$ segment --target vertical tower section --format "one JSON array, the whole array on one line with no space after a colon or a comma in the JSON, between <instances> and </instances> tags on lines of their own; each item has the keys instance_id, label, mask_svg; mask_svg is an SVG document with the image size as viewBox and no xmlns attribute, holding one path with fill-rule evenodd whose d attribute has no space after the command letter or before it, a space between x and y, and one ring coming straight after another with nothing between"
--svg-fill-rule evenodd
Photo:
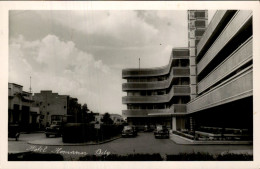
<instances>
[{"instance_id":1,"label":"vertical tower section","mask_svg":"<svg viewBox=\"0 0 260 169\"><path fill-rule=\"evenodd\" d=\"M197 95L197 81L196 54L196 47L201 38L205 31L208 24L208 11L206 10L188 10L188 46L190 55L189 60L190 58L190 88L191 92L190 95L192 101Z\"/></svg>"}]
</instances>

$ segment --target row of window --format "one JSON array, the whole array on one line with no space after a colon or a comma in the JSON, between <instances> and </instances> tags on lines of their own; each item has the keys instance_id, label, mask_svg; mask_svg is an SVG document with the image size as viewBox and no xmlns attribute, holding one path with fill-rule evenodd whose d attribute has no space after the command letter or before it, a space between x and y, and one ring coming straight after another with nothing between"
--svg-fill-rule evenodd
<instances>
[{"instance_id":1,"label":"row of window","mask_svg":"<svg viewBox=\"0 0 260 169\"><path fill-rule=\"evenodd\" d=\"M129 78L128 77L127 82L150 82L159 81L163 81L168 79L168 75L162 75L164 76L150 77L145 77L133 78Z\"/></svg>"},{"instance_id":2,"label":"row of window","mask_svg":"<svg viewBox=\"0 0 260 169\"><path fill-rule=\"evenodd\" d=\"M160 76L152 77L141 77L127 78L127 82L151 82L164 81L169 79L170 74L169 74ZM187 62L187 60L185 61L173 62L173 66L176 68L176 67L189 68L189 59ZM171 74L182 75L189 74L189 69L173 69L174 70L169 72L171 72ZM182 65L180 66L175 66L177 65Z\"/></svg>"},{"instance_id":3,"label":"row of window","mask_svg":"<svg viewBox=\"0 0 260 169\"><path fill-rule=\"evenodd\" d=\"M159 95L163 95L167 94L167 93L166 89L162 89L164 90L160 90L152 91L154 90L142 91L131 91L127 92L127 96L152 96Z\"/></svg>"},{"instance_id":4,"label":"row of window","mask_svg":"<svg viewBox=\"0 0 260 169\"><path fill-rule=\"evenodd\" d=\"M165 109L169 108L174 104L185 104L189 102L190 101L190 97L188 96L186 97L182 97L174 98L171 102L167 103L163 103L151 104L127 104L127 108L128 110L135 109L139 110L140 109Z\"/></svg>"}]
</instances>

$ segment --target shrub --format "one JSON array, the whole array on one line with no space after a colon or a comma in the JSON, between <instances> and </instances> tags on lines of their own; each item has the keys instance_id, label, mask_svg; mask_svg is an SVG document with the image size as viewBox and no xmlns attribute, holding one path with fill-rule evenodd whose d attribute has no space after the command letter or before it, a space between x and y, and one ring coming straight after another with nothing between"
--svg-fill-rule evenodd
<instances>
[{"instance_id":1,"label":"shrub","mask_svg":"<svg viewBox=\"0 0 260 169\"><path fill-rule=\"evenodd\" d=\"M64 161L63 156L59 154L43 153L45 154L30 152L24 152L26 153L22 153L8 154L8 161Z\"/></svg>"},{"instance_id":2,"label":"shrub","mask_svg":"<svg viewBox=\"0 0 260 169\"><path fill-rule=\"evenodd\" d=\"M162 161L163 159L159 153L154 153L156 154L137 154L119 155L114 154L108 155L97 156L95 155L88 155L79 158L79 161Z\"/></svg>"},{"instance_id":3,"label":"shrub","mask_svg":"<svg viewBox=\"0 0 260 169\"><path fill-rule=\"evenodd\" d=\"M182 153L175 155L167 155L166 158L167 161L212 161L214 160L213 156L208 153L203 153L197 152L199 153Z\"/></svg>"},{"instance_id":4,"label":"shrub","mask_svg":"<svg viewBox=\"0 0 260 169\"><path fill-rule=\"evenodd\" d=\"M116 125L102 124L99 129L94 128L94 124L76 123L67 123L64 127L62 136L63 142L68 143L79 143L91 141L104 141L111 138L121 134L123 127L122 125Z\"/></svg>"},{"instance_id":5,"label":"shrub","mask_svg":"<svg viewBox=\"0 0 260 169\"><path fill-rule=\"evenodd\" d=\"M219 154L216 158L217 161L253 161L253 155L245 154L239 154L228 153L224 154Z\"/></svg>"},{"instance_id":6,"label":"shrub","mask_svg":"<svg viewBox=\"0 0 260 169\"><path fill-rule=\"evenodd\" d=\"M175 155L167 155L166 158L167 161L252 161L253 159L253 155L245 154L237 154L229 153L213 155L208 153L204 153L198 152L197 153L193 152L194 153L182 153Z\"/></svg>"}]
</instances>

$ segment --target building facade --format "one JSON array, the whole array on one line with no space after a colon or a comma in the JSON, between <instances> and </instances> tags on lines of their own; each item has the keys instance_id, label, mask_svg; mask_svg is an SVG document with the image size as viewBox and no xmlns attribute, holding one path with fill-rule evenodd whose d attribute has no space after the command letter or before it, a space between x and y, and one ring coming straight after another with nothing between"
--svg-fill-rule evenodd
<instances>
[{"instance_id":1,"label":"building facade","mask_svg":"<svg viewBox=\"0 0 260 169\"><path fill-rule=\"evenodd\" d=\"M226 10L217 11L208 26L208 12L205 10L190 10L188 13L188 41L189 43L187 48L174 48L172 51L169 64L165 67L149 69L123 69L122 76L127 82L122 84L122 89L128 94L122 100L123 104L127 104L127 110L122 111L123 116L127 117L127 122L134 125L165 124L173 130L193 130L201 126L240 128L244 128L252 130L253 98L252 56L252 11Z\"/></svg>"},{"instance_id":2,"label":"building facade","mask_svg":"<svg viewBox=\"0 0 260 169\"><path fill-rule=\"evenodd\" d=\"M39 120L39 107L33 106L33 103L32 94L28 92L23 91L23 86L13 83L8 83L8 124L19 124L21 130L27 131L38 128Z\"/></svg>"},{"instance_id":3,"label":"building facade","mask_svg":"<svg viewBox=\"0 0 260 169\"><path fill-rule=\"evenodd\" d=\"M253 59L252 46L253 42L252 25L252 11L240 10L222 10L216 12L205 32L196 47L197 83L197 96L192 99L187 105L187 113L192 116L196 124L197 128L201 126L240 128L250 129L252 135L253 121Z\"/></svg>"},{"instance_id":4,"label":"building facade","mask_svg":"<svg viewBox=\"0 0 260 169\"><path fill-rule=\"evenodd\" d=\"M52 93L52 91L46 90L44 90L39 93L35 93L33 97L33 99L35 102L34 104L40 108L40 124L44 127L49 126L52 122L53 121L63 121L65 116L66 118L68 114L68 110L69 96L67 95L60 95L57 93Z\"/></svg>"},{"instance_id":5,"label":"building facade","mask_svg":"<svg viewBox=\"0 0 260 169\"><path fill-rule=\"evenodd\" d=\"M172 51L171 57L168 65L163 67L151 69L123 69L123 77L128 82L123 84L123 91L127 92L127 96L123 97L123 103L127 105L127 110L123 110L123 116L127 117L127 122L131 124L139 126L163 124L169 127L177 128L186 125L183 121L181 116L186 113L186 105L190 100L190 82L189 78L190 74L189 63L189 48L174 48ZM171 122L177 118L179 119L178 124ZM179 117L172 117L177 116Z\"/></svg>"}]
</instances>

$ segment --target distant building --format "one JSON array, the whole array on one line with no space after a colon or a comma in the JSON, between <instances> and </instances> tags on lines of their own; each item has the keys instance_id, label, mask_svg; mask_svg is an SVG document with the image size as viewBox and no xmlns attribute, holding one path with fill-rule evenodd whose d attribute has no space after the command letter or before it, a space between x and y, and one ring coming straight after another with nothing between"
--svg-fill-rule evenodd
<instances>
[{"instance_id":1,"label":"distant building","mask_svg":"<svg viewBox=\"0 0 260 169\"><path fill-rule=\"evenodd\" d=\"M113 120L114 124L122 124L124 121L122 116L118 114L110 114L110 118Z\"/></svg>"},{"instance_id":2,"label":"distant building","mask_svg":"<svg viewBox=\"0 0 260 169\"><path fill-rule=\"evenodd\" d=\"M103 114L96 113L94 116L95 116L95 123L101 124L102 123L101 119L103 118Z\"/></svg>"},{"instance_id":3,"label":"distant building","mask_svg":"<svg viewBox=\"0 0 260 169\"><path fill-rule=\"evenodd\" d=\"M117 114L110 114L110 118L113 120L114 124L122 124L124 121L123 117L121 115ZM98 123L103 123L102 120L102 119L104 115L104 114L95 113L94 117L95 115L95 122Z\"/></svg>"},{"instance_id":4,"label":"distant building","mask_svg":"<svg viewBox=\"0 0 260 169\"><path fill-rule=\"evenodd\" d=\"M23 86L13 83L8 83L8 123L11 124L19 124L22 130L37 129L39 126L39 117L40 113L39 111L39 107L33 105L32 93L27 92L23 91Z\"/></svg>"},{"instance_id":5,"label":"distant building","mask_svg":"<svg viewBox=\"0 0 260 169\"><path fill-rule=\"evenodd\" d=\"M53 92L48 90L44 90L39 93L35 93L33 97L33 99L35 102L34 104L40 108L40 122L44 127L49 126L52 122L53 121L62 121L67 117L68 113L68 105L70 97L67 95L60 95L57 93L51 93Z\"/></svg>"}]
</instances>

